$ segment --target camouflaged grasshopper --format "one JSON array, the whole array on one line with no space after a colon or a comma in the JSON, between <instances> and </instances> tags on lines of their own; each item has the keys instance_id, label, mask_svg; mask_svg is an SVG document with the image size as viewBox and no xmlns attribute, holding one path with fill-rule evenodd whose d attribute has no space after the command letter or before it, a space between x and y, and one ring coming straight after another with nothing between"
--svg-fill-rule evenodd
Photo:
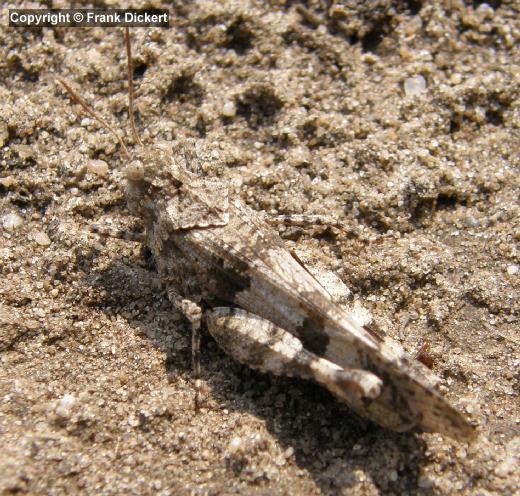
<instances>
[{"instance_id":1,"label":"camouflaged grasshopper","mask_svg":"<svg viewBox=\"0 0 520 496\"><path fill-rule=\"evenodd\" d=\"M353 314L335 302L325 288L304 264L284 246L283 242L260 213L254 211L237 198L230 198L227 184L198 174L198 164L218 162L218 155L195 140L173 151L164 145L144 146L136 133L133 112L132 62L128 28L125 35L128 61L129 107L130 122L137 148L127 168L127 203L131 213L141 218L146 228L146 242L154 257L162 280L174 305L183 311L191 323L195 376L199 374L198 350L200 325L202 321L223 350L240 362L260 371L315 380L357 413L392 431L405 431L415 427L428 431L435 431L457 438L469 438L475 429L434 388L435 377L424 365L411 359L395 342L382 338L357 320ZM130 156L123 142L108 124L96 114L66 82L59 80L67 91L84 109L117 137L126 155Z\"/></svg>"}]
</instances>

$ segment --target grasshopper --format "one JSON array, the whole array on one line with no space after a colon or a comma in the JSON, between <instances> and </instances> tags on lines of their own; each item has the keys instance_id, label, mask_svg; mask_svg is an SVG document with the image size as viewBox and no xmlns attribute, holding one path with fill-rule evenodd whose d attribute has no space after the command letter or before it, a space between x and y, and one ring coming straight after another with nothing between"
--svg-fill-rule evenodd
<instances>
[{"instance_id":1,"label":"grasshopper","mask_svg":"<svg viewBox=\"0 0 520 496\"><path fill-rule=\"evenodd\" d=\"M199 376L199 335L202 322L225 352L247 366L264 372L315 380L357 413L390 430L401 432L414 428L438 432L460 439L469 438L475 429L434 387L435 377L425 366L409 357L399 345L387 338L383 339L336 302L309 269L290 251L262 214L253 210L237 197L231 197L228 184L200 173L202 164L218 162L217 154L198 141L187 142L173 150L166 144L144 145L138 135L134 121L131 44L127 27L125 34L128 68L129 118L136 148L132 157L119 135L64 81L58 80L71 96L90 115L116 136L129 162L126 169L126 197L130 212L141 219L146 229L146 242L152 253L171 302L187 316L191 326L194 375Z\"/></svg>"}]
</instances>

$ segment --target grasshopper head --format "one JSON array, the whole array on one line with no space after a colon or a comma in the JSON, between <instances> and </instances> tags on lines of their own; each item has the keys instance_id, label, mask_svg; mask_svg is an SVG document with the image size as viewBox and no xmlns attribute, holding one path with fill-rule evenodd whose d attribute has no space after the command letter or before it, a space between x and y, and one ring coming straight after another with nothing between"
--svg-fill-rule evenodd
<instances>
[{"instance_id":1,"label":"grasshopper head","mask_svg":"<svg viewBox=\"0 0 520 496\"><path fill-rule=\"evenodd\" d=\"M152 147L144 147L136 153L134 158L126 168L126 178L127 182L126 193L128 207L131 213L142 218L146 221L153 221L157 217L156 213L162 205L175 195L181 182L176 174L171 149L160 144Z\"/></svg>"},{"instance_id":2,"label":"grasshopper head","mask_svg":"<svg viewBox=\"0 0 520 496\"><path fill-rule=\"evenodd\" d=\"M196 227L223 226L229 222L228 201L228 189L227 184L206 173L214 173L221 163L218 152L206 147L204 143L190 140L174 143L172 148L166 144L151 148L142 147L127 169L127 204L133 214L143 219L149 231L156 231L158 226L166 226L171 230L187 229Z\"/></svg>"}]
</instances>

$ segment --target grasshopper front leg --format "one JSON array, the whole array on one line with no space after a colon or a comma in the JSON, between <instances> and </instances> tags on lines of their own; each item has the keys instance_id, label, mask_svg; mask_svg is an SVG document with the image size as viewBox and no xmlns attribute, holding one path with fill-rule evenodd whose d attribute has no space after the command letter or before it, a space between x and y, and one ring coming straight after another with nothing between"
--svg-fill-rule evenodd
<instances>
[{"instance_id":1,"label":"grasshopper front leg","mask_svg":"<svg viewBox=\"0 0 520 496\"><path fill-rule=\"evenodd\" d=\"M182 313L190 322L191 332L192 367L195 382L195 409L198 410L201 385L200 380L200 331L202 316L202 309L198 304L191 300L184 298L177 293L173 288L169 288L167 293L169 299L176 309Z\"/></svg>"},{"instance_id":2,"label":"grasshopper front leg","mask_svg":"<svg viewBox=\"0 0 520 496\"><path fill-rule=\"evenodd\" d=\"M300 340L288 332L268 321L244 310L236 308L218 307L209 312L206 316L208 329L221 348L228 354L238 361L254 369L270 373L313 380L327 388L330 392L340 399L349 402L357 402L362 398L375 399L381 393L382 381L375 375L368 371L357 369L345 369L306 350Z\"/></svg>"}]
</instances>

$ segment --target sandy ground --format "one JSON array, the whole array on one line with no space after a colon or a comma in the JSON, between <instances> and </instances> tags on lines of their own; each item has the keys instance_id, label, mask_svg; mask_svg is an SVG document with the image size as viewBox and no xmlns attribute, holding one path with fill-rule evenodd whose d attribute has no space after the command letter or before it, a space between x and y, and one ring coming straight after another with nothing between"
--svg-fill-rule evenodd
<instances>
[{"instance_id":1,"label":"sandy ground","mask_svg":"<svg viewBox=\"0 0 520 496\"><path fill-rule=\"evenodd\" d=\"M279 227L288 245L327 264L372 312L381 328L440 375L444 394L478 426L479 438L467 445L436 434L390 433L356 416L316 385L265 376L232 362L205 333L202 352L203 406L194 413L188 327L169 303L147 251L139 243L93 234L92 224L136 231L140 225L125 209L122 155L114 138L77 110L54 81L63 76L118 129L127 129L126 63L121 29L7 29L5 10L0 28L0 489L3 494L469 494L473 495L512 494L519 483L519 260L520 10L518 2L426 2L414 1L336 2L264 2L135 2L131 5L170 6L172 29L135 29L132 33L135 56L138 122L144 142L202 137L226 157L220 173L249 205L268 214L328 214L347 227Z\"/></svg>"}]
</instances>

